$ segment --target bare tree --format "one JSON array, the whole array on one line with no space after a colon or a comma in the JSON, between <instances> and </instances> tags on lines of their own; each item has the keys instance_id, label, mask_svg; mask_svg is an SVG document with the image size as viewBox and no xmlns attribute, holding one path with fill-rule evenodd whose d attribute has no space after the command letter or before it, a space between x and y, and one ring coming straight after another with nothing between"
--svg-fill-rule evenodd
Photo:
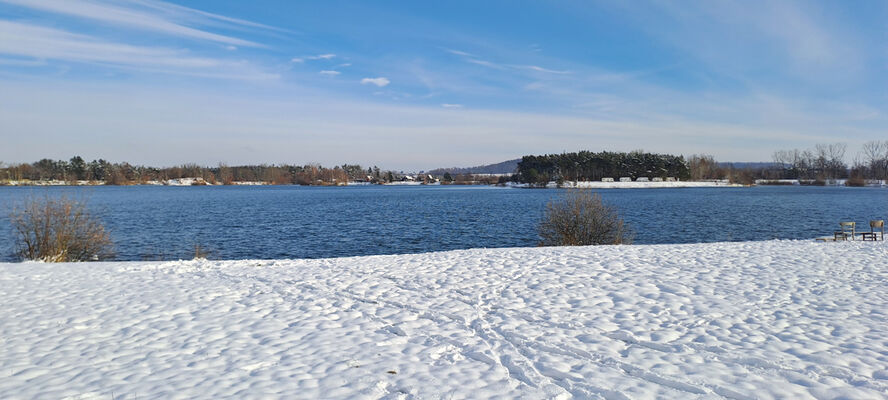
<instances>
[{"instance_id":1,"label":"bare tree","mask_svg":"<svg viewBox=\"0 0 888 400\"><path fill-rule=\"evenodd\" d=\"M815 168L823 179L836 179L846 176L847 167L844 161L847 145L843 143L835 143L833 144L819 144L815 145Z\"/></svg>"},{"instance_id":2,"label":"bare tree","mask_svg":"<svg viewBox=\"0 0 888 400\"><path fill-rule=\"evenodd\" d=\"M699 155L693 155L689 157L687 162L691 177L691 180L698 181L708 179L721 179L724 175L713 156L701 154Z\"/></svg>"},{"instance_id":3,"label":"bare tree","mask_svg":"<svg viewBox=\"0 0 888 400\"><path fill-rule=\"evenodd\" d=\"M864 161L868 168L868 177L875 179L884 179L888 178L888 141L871 141L864 143L862 150Z\"/></svg>"}]
</instances>

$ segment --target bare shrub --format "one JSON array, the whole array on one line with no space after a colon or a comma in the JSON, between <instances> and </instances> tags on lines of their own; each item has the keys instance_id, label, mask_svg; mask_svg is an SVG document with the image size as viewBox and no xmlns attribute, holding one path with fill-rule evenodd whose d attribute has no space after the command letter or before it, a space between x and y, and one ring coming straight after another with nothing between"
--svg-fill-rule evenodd
<instances>
[{"instance_id":1,"label":"bare shrub","mask_svg":"<svg viewBox=\"0 0 888 400\"><path fill-rule=\"evenodd\" d=\"M618 244L630 244L632 240L632 233L613 206L604 203L599 194L593 194L588 190L574 189L566 192L560 199L551 201L547 205L546 211L539 225L540 246L572 246Z\"/></svg>"},{"instance_id":2,"label":"bare shrub","mask_svg":"<svg viewBox=\"0 0 888 400\"><path fill-rule=\"evenodd\" d=\"M108 259L114 256L113 244L100 219L89 212L84 201L73 200L66 197L54 198L47 197L42 199L32 199L27 201L22 208L13 211L10 218L16 237L17 253L24 259L51 262L63 262L94 261Z\"/></svg>"}]
</instances>

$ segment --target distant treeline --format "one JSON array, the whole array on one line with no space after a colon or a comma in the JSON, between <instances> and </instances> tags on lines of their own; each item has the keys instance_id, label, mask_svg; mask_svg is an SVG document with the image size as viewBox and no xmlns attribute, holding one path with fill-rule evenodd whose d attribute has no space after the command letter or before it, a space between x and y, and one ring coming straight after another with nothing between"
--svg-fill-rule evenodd
<instances>
[{"instance_id":1,"label":"distant treeline","mask_svg":"<svg viewBox=\"0 0 888 400\"><path fill-rule=\"evenodd\" d=\"M417 175L347 164L327 168L318 164L296 165L257 165L205 167L193 164L162 168L131 165L125 162L113 163L101 159L88 162L77 155L68 161L45 159L36 162L6 165L0 162L0 184L10 181L20 182L49 180L70 182L77 181L99 182L110 185L140 184L186 178L200 178L199 183L216 184L231 184L239 182L260 182L270 184L335 185L356 182L378 183L409 182L452 184L503 184L511 181L541 185L554 181L599 181L603 178L676 178L680 180L701 180L726 179L736 183L750 184L758 180L796 179L813 184L844 178L849 185L864 185L866 180L888 180L888 140L867 142L853 158L850 167L845 161L847 146L841 143L819 144L808 150L776 150L770 163L734 163L718 162L710 155L679 156L638 151L628 152L589 151L521 157L513 175L499 176L477 172L511 170L516 160L468 169L440 169Z\"/></svg>"},{"instance_id":2,"label":"distant treeline","mask_svg":"<svg viewBox=\"0 0 888 400\"><path fill-rule=\"evenodd\" d=\"M603 178L611 178L630 177L634 179L640 177L659 177L663 178L672 177L687 181L690 177L690 171L684 157L662 154L645 153L640 151L626 152L599 152L581 151L572 153L553 154L538 156L524 156L518 164L517 177L520 182L535 184L544 184L551 181L599 181Z\"/></svg>"},{"instance_id":3,"label":"distant treeline","mask_svg":"<svg viewBox=\"0 0 888 400\"><path fill-rule=\"evenodd\" d=\"M864 144L859 152L852 156L850 165L846 163L847 145L843 143L817 144L811 149L798 149L780 150L773 153L773 163L750 163L744 168L736 163L718 163L710 156L692 156L688 161L692 180L708 179L725 179L745 183L749 183L757 179L770 180L795 179L815 184L822 184L829 180L846 179L848 185L863 185L866 180L888 180L888 141L871 141Z\"/></svg>"},{"instance_id":4,"label":"distant treeline","mask_svg":"<svg viewBox=\"0 0 888 400\"><path fill-rule=\"evenodd\" d=\"M380 170L378 167L364 168L359 165L343 165L330 168L315 164L303 165L264 165L230 166L222 164L215 167L207 167L191 164L162 168L133 165L125 162L113 163L101 159L87 162L78 155L67 161L46 159L35 162L7 165L0 164L0 180L19 181L85 181L102 182L109 185L139 184L185 178L198 178L208 184L231 184L237 182L261 182L271 184L298 184L302 185L321 184L343 184L350 181L367 182L390 182L405 178L401 173Z\"/></svg>"}]
</instances>

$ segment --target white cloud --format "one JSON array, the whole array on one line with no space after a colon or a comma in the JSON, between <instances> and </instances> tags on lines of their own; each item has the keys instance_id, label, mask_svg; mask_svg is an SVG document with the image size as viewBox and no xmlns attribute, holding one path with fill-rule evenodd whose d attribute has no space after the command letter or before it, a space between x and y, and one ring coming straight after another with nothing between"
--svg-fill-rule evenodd
<instances>
[{"instance_id":1,"label":"white cloud","mask_svg":"<svg viewBox=\"0 0 888 400\"><path fill-rule=\"evenodd\" d=\"M707 64L711 70L743 81L749 70L768 70L773 74L783 73L790 79L804 79L821 84L833 80L845 80L859 75L857 70L868 52L861 47L868 37L855 32L853 25L843 21L843 12L835 12L832 7L841 3L825 3L813 8L809 3L796 1L758 2L752 8L747 1L728 0L715 2L696 2L692 10L687 4L656 1L621 2L618 7L624 7L626 13L655 40L666 42Z\"/></svg>"},{"instance_id":2,"label":"white cloud","mask_svg":"<svg viewBox=\"0 0 888 400\"><path fill-rule=\"evenodd\" d=\"M534 65L509 65L505 66L489 61L481 59L474 55L463 51L444 48L442 49L449 53L463 57L466 62L487 67L490 68L502 70L508 68L532 70L532 71L549 73L554 74L569 74L571 71L566 71L549 69ZM532 45L533 51L539 51L539 45Z\"/></svg>"},{"instance_id":3,"label":"white cloud","mask_svg":"<svg viewBox=\"0 0 888 400\"><path fill-rule=\"evenodd\" d=\"M475 56L469 53L462 51L444 48L443 50L447 52L452 54L457 55L464 57L475 57Z\"/></svg>"},{"instance_id":4,"label":"white cloud","mask_svg":"<svg viewBox=\"0 0 888 400\"><path fill-rule=\"evenodd\" d=\"M361 84L371 84L375 85L379 87L383 87L388 85L390 84L390 80L384 77L380 77L376 78L364 78L361 80Z\"/></svg>"},{"instance_id":5,"label":"white cloud","mask_svg":"<svg viewBox=\"0 0 888 400\"><path fill-rule=\"evenodd\" d=\"M180 37L200 40L204 40L239 46L263 47L258 43L193 28L170 20L161 15L132 7L123 7L119 5L100 2L77 0L0 0L0 2L38 10L77 17L125 27L126 28L144 30ZM155 2L148 1L144 4L155 4ZM130 2L130 6L137 4ZM228 19L232 21L239 21L232 19Z\"/></svg>"},{"instance_id":6,"label":"white cloud","mask_svg":"<svg viewBox=\"0 0 888 400\"><path fill-rule=\"evenodd\" d=\"M4 38L0 43L0 53L22 57L29 57L40 60L55 60L85 63L96 63L112 66L151 72L173 73L212 77L220 77L242 79L263 79L276 78L277 75L262 72L245 62L236 62L213 58L191 56L188 52L182 50L159 47L136 46L105 41L88 36L35 25L0 20L0 37Z\"/></svg>"},{"instance_id":7,"label":"white cloud","mask_svg":"<svg viewBox=\"0 0 888 400\"><path fill-rule=\"evenodd\" d=\"M863 142L883 138L888 114L865 123L849 119L845 108L833 115L815 110L794 116L784 125L768 120L750 122L747 118L765 108L774 108L773 103L762 105L758 98L736 99L732 96L703 99L699 102L722 103L734 122L705 121L699 118L672 115L654 104L634 103L629 105L643 110L633 115L617 110L598 117L558 112L508 111L477 108L447 109L437 104L425 107L360 102L284 84L275 86L283 93L296 94L287 100L275 94L245 90L231 93L224 88L187 88L130 83L125 86L109 82L76 83L65 79L37 81L0 80L0 132L28 131L29 135L13 135L0 148L0 160L30 162L44 157L66 158L75 153L156 165L172 165L187 162L205 163L320 162L329 166L348 162L416 170L455 164L478 165L473 157L485 157L489 163L527 155L586 149L593 142L597 150L636 150L641 142L648 151L678 154L707 153L725 161L767 161L775 149L811 146L835 141L835 132L842 132L850 150L856 150ZM43 147L40 143L58 143L77 136L78 140L65 146ZM251 131L251 151L244 151L243 131ZM337 135L316 135L335 130ZM826 103L824 111L836 108ZM403 152L405 146L417 151ZM191 150L201 145L199 154Z\"/></svg>"},{"instance_id":8,"label":"white cloud","mask_svg":"<svg viewBox=\"0 0 888 400\"><path fill-rule=\"evenodd\" d=\"M291 58L291 62L296 63L304 63L305 61L322 60L329 60L334 58L337 56L334 54L322 54L318 55L307 56L297 57Z\"/></svg>"},{"instance_id":9,"label":"white cloud","mask_svg":"<svg viewBox=\"0 0 888 400\"><path fill-rule=\"evenodd\" d=\"M30 60L14 59L10 59L0 58L0 65L14 66L19 67L30 67L43 66L47 65L47 62L43 60Z\"/></svg>"},{"instance_id":10,"label":"white cloud","mask_svg":"<svg viewBox=\"0 0 888 400\"><path fill-rule=\"evenodd\" d=\"M518 66L518 68L528 69L533 71L549 73L554 74L568 74L571 72L569 71L564 71L547 69L545 68L533 65L528 65L524 66Z\"/></svg>"},{"instance_id":11,"label":"white cloud","mask_svg":"<svg viewBox=\"0 0 888 400\"><path fill-rule=\"evenodd\" d=\"M9 161L33 161L43 157L69 157L80 152L138 163L158 164L235 162L316 161L333 166L346 161L381 166L426 169L440 165L471 164L479 146L490 150L481 154L495 162L524 155L580 150L595 142L596 149L631 150L643 142L646 150L678 154L709 153L722 160L768 160L772 151L782 146L805 147L832 136L836 126L781 128L740 124L716 123L652 116L620 120L528 112L515 112L477 109L461 110L459 119L453 119L453 110L439 107L410 107L353 102L322 96L301 96L312 100L296 99L285 102L241 92L234 96L213 90L194 92L183 88L135 87L128 91L106 85L62 83L31 84L14 82L3 85L5 96L0 96L0 126L5 131L27 131L30 135L12 135L8 146L0 146L0 158ZM847 137L850 148L879 137L881 128ZM78 141L70 146L48 149L38 143L54 143L77 136ZM256 150L244 152L243 131L252 131L251 143ZM400 145L394 148L389 143L397 143L417 149L406 154ZM315 134L320 131L337 131L335 137ZM200 155L189 150L200 143ZM214 98L212 104L200 101L208 97ZM37 118L33 115L49 115L53 118ZM52 152L70 154L54 156Z\"/></svg>"},{"instance_id":12,"label":"white cloud","mask_svg":"<svg viewBox=\"0 0 888 400\"><path fill-rule=\"evenodd\" d=\"M444 103L440 105L444 108L461 108L464 106L461 104L456 104Z\"/></svg>"},{"instance_id":13,"label":"white cloud","mask_svg":"<svg viewBox=\"0 0 888 400\"><path fill-rule=\"evenodd\" d=\"M352 63L343 63L335 66L335 67L340 68L348 67L352 65Z\"/></svg>"},{"instance_id":14,"label":"white cloud","mask_svg":"<svg viewBox=\"0 0 888 400\"><path fill-rule=\"evenodd\" d=\"M323 70L318 73L320 74L330 76L335 76L340 75L340 72L339 71L331 70Z\"/></svg>"},{"instance_id":15,"label":"white cloud","mask_svg":"<svg viewBox=\"0 0 888 400\"><path fill-rule=\"evenodd\" d=\"M483 60L473 59L466 59L467 62L495 69L503 69L503 67L495 63Z\"/></svg>"},{"instance_id":16,"label":"white cloud","mask_svg":"<svg viewBox=\"0 0 888 400\"><path fill-rule=\"evenodd\" d=\"M228 17L157 0L120 0L117 2L122 3L126 2L159 12L166 18L177 20L182 20L192 23L223 25L235 27L245 27L258 28L264 30L281 32L286 33L292 33L292 31L259 23L236 18Z\"/></svg>"}]
</instances>

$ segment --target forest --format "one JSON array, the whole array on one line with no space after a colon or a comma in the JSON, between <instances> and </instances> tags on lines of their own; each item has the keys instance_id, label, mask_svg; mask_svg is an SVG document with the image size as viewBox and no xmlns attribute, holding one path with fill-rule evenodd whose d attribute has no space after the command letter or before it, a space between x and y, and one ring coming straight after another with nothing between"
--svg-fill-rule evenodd
<instances>
[{"instance_id":1,"label":"forest","mask_svg":"<svg viewBox=\"0 0 888 400\"><path fill-rule=\"evenodd\" d=\"M518 164L517 178L521 183L539 184L543 185L551 181L599 181L603 178L612 178L629 177L635 179L639 177L659 177L664 178L671 177L683 180L690 179L690 171L686 162L683 157L663 154L646 153L641 151L625 152L611 152L605 151L596 153L588 151L582 151L571 153L553 154L537 156L524 156Z\"/></svg>"}]
</instances>

